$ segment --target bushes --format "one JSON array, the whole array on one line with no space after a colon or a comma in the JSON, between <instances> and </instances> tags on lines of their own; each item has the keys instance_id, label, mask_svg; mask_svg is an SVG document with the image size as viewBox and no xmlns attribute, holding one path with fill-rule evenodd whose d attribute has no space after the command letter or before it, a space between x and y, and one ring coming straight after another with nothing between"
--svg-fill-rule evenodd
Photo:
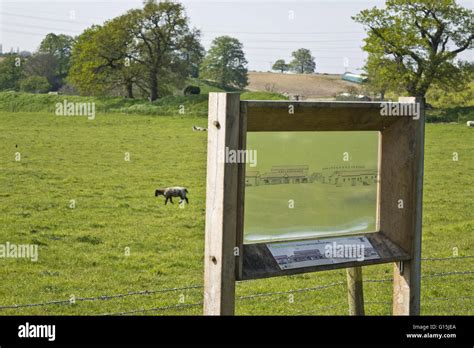
<instances>
[{"instance_id":1,"label":"bushes","mask_svg":"<svg viewBox=\"0 0 474 348\"><path fill-rule=\"evenodd\" d=\"M474 106L474 82L471 82L465 90L454 92L446 91L436 87L431 88L428 92L426 96L427 101L435 107L444 108L452 108L464 106Z\"/></svg>"},{"instance_id":2,"label":"bushes","mask_svg":"<svg viewBox=\"0 0 474 348\"><path fill-rule=\"evenodd\" d=\"M206 94L183 96L169 96L159 99L152 103L145 100L121 98L122 97L87 97L59 95L35 94L12 92L0 92L0 111L17 112L54 112L56 103L63 103L65 99L69 102L92 102L96 104L96 113L120 113L144 115L154 115L167 116L171 115L182 116L201 116L206 117L208 112L208 95ZM245 92L241 94L241 100L283 100L288 99L283 96L275 93L263 92Z\"/></svg>"},{"instance_id":3,"label":"bushes","mask_svg":"<svg viewBox=\"0 0 474 348\"><path fill-rule=\"evenodd\" d=\"M171 116L169 115L184 116L192 115L195 116L207 116L208 99L208 95L190 95L188 96L169 96L161 98L151 103L142 101L138 104L132 106L119 108L109 111L131 114L158 115Z\"/></svg>"},{"instance_id":4,"label":"bushes","mask_svg":"<svg viewBox=\"0 0 474 348\"><path fill-rule=\"evenodd\" d=\"M96 112L104 113L109 112L146 115L177 115L182 116L192 115L207 116L207 95L175 96L170 96L162 98L152 103L148 101L136 99L129 99L118 97L88 97L57 95L34 94L13 92L0 92L0 111L17 112L54 112L56 103L63 103L65 99L69 102L93 102L96 106Z\"/></svg>"},{"instance_id":5,"label":"bushes","mask_svg":"<svg viewBox=\"0 0 474 348\"><path fill-rule=\"evenodd\" d=\"M49 91L51 87L51 86L46 78L47 77L39 76L30 76L20 81L20 90L24 92L37 93L45 93Z\"/></svg>"},{"instance_id":6,"label":"bushes","mask_svg":"<svg viewBox=\"0 0 474 348\"><path fill-rule=\"evenodd\" d=\"M464 123L470 120L474 120L474 106L470 106L466 107L456 107L441 109L436 109L427 111L427 115L426 122L431 123L441 123L439 122L447 123L451 122Z\"/></svg>"},{"instance_id":7,"label":"bushes","mask_svg":"<svg viewBox=\"0 0 474 348\"><path fill-rule=\"evenodd\" d=\"M92 102L96 103L96 112L106 112L112 109L133 105L134 103L143 102L143 101L125 99L123 98L101 98L89 97L69 96L42 94L36 94L12 92L0 92L0 111L17 112L54 112L56 103L63 103L65 99L70 102Z\"/></svg>"}]
</instances>

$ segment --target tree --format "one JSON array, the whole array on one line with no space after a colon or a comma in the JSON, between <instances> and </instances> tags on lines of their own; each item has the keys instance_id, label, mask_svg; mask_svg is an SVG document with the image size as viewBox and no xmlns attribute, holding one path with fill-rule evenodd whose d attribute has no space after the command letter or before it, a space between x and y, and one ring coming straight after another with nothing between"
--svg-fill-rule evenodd
<instances>
[{"instance_id":1,"label":"tree","mask_svg":"<svg viewBox=\"0 0 474 348\"><path fill-rule=\"evenodd\" d=\"M132 10L107 22L102 26L95 26L88 29L78 38L73 50L71 71L69 81L83 93L96 94L105 94L111 91L119 91L132 98L137 91L142 95L147 95L152 102L160 96L170 93L175 89L183 87L188 76L197 75L197 68L202 58L204 50L199 42L200 32L189 28L188 19L185 15L183 6L179 3L146 1L143 9Z\"/></svg>"},{"instance_id":2,"label":"tree","mask_svg":"<svg viewBox=\"0 0 474 348\"><path fill-rule=\"evenodd\" d=\"M288 64L286 64L285 60L281 59L279 59L273 64L272 69L272 70L279 71L282 73L289 70L289 68Z\"/></svg>"},{"instance_id":3,"label":"tree","mask_svg":"<svg viewBox=\"0 0 474 348\"><path fill-rule=\"evenodd\" d=\"M30 76L20 81L20 90L24 92L37 93L44 93L48 92L51 87L46 77L42 76Z\"/></svg>"},{"instance_id":4,"label":"tree","mask_svg":"<svg viewBox=\"0 0 474 348\"><path fill-rule=\"evenodd\" d=\"M311 55L311 51L307 49L302 48L293 52L292 55L293 59L290 64L291 69L295 72L303 74L304 73L313 73L316 68L315 58Z\"/></svg>"},{"instance_id":5,"label":"tree","mask_svg":"<svg viewBox=\"0 0 474 348\"><path fill-rule=\"evenodd\" d=\"M70 60L72 52L72 48L74 43L74 39L70 36L62 34L57 35L53 33L49 33L42 41L38 50L38 54L45 54L53 56L57 61L56 73L60 85L67 76L70 66ZM61 86L55 87L53 84L53 88L57 88ZM47 80L51 83L50 79Z\"/></svg>"},{"instance_id":6,"label":"tree","mask_svg":"<svg viewBox=\"0 0 474 348\"><path fill-rule=\"evenodd\" d=\"M392 76L397 73L396 68L394 71L394 66L385 58L372 55L368 57L365 67L365 70L369 77L364 83L365 87L367 87L368 91L374 94L379 94L382 101L385 99L385 94L390 90L395 91L399 93L403 88L401 85L393 81Z\"/></svg>"},{"instance_id":7,"label":"tree","mask_svg":"<svg viewBox=\"0 0 474 348\"><path fill-rule=\"evenodd\" d=\"M182 51L182 59L188 72L188 75L193 78L198 78L200 65L205 55L205 51L204 48L197 39L200 37L196 33L196 32L194 32L184 38L184 43Z\"/></svg>"},{"instance_id":8,"label":"tree","mask_svg":"<svg viewBox=\"0 0 474 348\"><path fill-rule=\"evenodd\" d=\"M102 26L94 26L86 30L78 37L73 49L70 72L68 80L73 85L83 94L103 95L116 93L130 98L134 98L134 88L143 77L139 64L134 60L132 60L132 48L133 36L130 31L127 16L121 16L107 22Z\"/></svg>"},{"instance_id":9,"label":"tree","mask_svg":"<svg viewBox=\"0 0 474 348\"><path fill-rule=\"evenodd\" d=\"M14 55L6 55L0 62L0 90L8 90L6 89L18 90L19 86L19 82L23 76L23 67L24 61L21 57Z\"/></svg>"},{"instance_id":10,"label":"tree","mask_svg":"<svg viewBox=\"0 0 474 348\"><path fill-rule=\"evenodd\" d=\"M246 67L248 63L243 52L243 45L238 39L227 36L222 36L214 39L210 49L203 61L201 68L201 77L215 81L223 87L229 88L236 87L242 89L248 85L248 71Z\"/></svg>"},{"instance_id":11,"label":"tree","mask_svg":"<svg viewBox=\"0 0 474 348\"><path fill-rule=\"evenodd\" d=\"M464 87L472 66L461 61L456 62L455 58L460 53L472 47L474 36L474 20L473 11L463 8L457 4L455 0L387 0L385 8L381 9L375 8L362 11L352 19L365 26L368 33L365 43L364 50L368 52L372 71L374 66L380 65L388 75L386 79L391 81L390 88L396 88L401 85L411 96L424 97L431 86L436 85L443 88L458 89ZM377 75L372 77L369 70L369 79L378 79Z\"/></svg>"},{"instance_id":12,"label":"tree","mask_svg":"<svg viewBox=\"0 0 474 348\"><path fill-rule=\"evenodd\" d=\"M48 81L48 85L54 90L59 89L62 84L61 77L58 75L59 63L58 59L54 55L46 53L44 54L38 53L33 55L27 59L24 65L24 71L26 76L40 76L44 77Z\"/></svg>"},{"instance_id":13,"label":"tree","mask_svg":"<svg viewBox=\"0 0 474 348\"><path fill-rule=\"evenodd\" d=\"M199 42L200 34L198 30L189 28L189 19L185 16L184 8L181 4L168 1L158 3L150 0L145 2L144 8L140 10L132 10L128 12L129 27L133 37L133 41L130 53L131 59L139 63L145 71L145 77L144 81L149 92L150 100L157 100L160 90L165 91L169 88L183 86L192 69L187 63L196 57L202 56L203 49Z\"/></svg>"}]
</instances>

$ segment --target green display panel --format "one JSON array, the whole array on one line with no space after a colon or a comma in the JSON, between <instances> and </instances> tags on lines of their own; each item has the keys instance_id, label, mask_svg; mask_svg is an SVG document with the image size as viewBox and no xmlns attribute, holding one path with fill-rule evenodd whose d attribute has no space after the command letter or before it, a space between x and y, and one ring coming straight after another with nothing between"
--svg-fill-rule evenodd
<instances>
[{"instance_id":1,"label":"green display panel","mask_svg":"<svg viewBox=\"0 0 474 348\"><path fill-rule=\"evenodd\" d=\"M348 235L375 232L377 228L377 193L379 132L372 131L349 132L247 132L247 157L245 187L244 244L317 238L322 237Z\"/></svg>"}]
</instances>

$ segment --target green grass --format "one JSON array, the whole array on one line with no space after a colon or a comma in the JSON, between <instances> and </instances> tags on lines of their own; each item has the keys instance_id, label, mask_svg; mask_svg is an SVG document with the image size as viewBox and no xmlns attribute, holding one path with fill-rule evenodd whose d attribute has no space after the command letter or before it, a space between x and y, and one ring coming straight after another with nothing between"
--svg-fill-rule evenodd
<instances>
[{"instance_id":1,"label":"green grass","mask_svg":"<svg viewBox=\"0 0 474 348\"><path fill-rule=\"evenodd\" d=\"M96 112L105 113L119 113L135 115L177 116L190 115L207 117L208 101L208 92L222 92L222 89L210 87L210 85L201 82L201 85L209 86L204 90L203 94L187 96L169 96L161 98L151 103L145 100L120 98L116 97L90 97L36 94L13 92L0 92L0 110L12 112L44 112L55 113L57 103L63 104L65 100L76 103L81 102L95 103L95 108ZM261 92L241 91L241 100L282 100L288 99L279 93Z\"/></svg>"},{"instance_id":2,"label":"green grass","mask_svg":"<svg viewBox=\"0 0 474 348\"><path fill-rule=\"evenodd\" d=\"M159 117L154 116L99 113L92 122L85 117L58 117L49 112L0 112L0 242L40 244L38 262L21 259L0 259L0 305L32 303L54 300L125 293L131 291L201 285L203 280L206 157L207 133L191 132L192 124L206 125L207 120L190 110L186 115ZM464 125L427 125L424 212L423 257L451 256L455 247L461 255L474 254L472 173L474 169L472 131ZM320 291L295 292L292 299L288 294L238 299L237 314L347 314L346 285L337 285ZM184 304L202 301L202 289L192 289L165 293L92 301L80 301L72 304L0 310L1 315L41 314L52 315L97 314L176 305L184 298ZM424 278L422 282L422 314L474 314L472 300L427 301L427 298L455 298L472 296L473 275ZM336 270L295 276L238 283L237 290L238 297L263 292L283 292L335 282L345 282L345 270ZM390 315L391 283L365 283L366 313L376 315ZM189 188L190 204L181 209L177 204L164 206L163 199L157 199L153 194L156 186L183 185ZM423 274L440 272L473 270L474 259L423 262ZM365 279L391 278L392 265L364 267ZM186 314L202 314L201 306L144 313L153 315ZM71 198L76 200L76 209L69 208ZM15 161L15 152L21 152L21 161ZM459 161L452 161L453 152L458 152ZM126 151L130 153L130 161L124 161Z\"/></svg>"}]
</instances>

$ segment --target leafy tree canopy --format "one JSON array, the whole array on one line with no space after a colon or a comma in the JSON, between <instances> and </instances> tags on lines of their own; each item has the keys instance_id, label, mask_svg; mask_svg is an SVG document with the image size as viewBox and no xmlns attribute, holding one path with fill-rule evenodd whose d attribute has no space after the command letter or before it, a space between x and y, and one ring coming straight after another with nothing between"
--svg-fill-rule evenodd
<instances>
[{"instance_id":1,"label":"leafy tree canopy","mask_svg":"<svg viewBox=\"0 0 474 348\"><path fill-rule=\"evenodd\" d=\"M292 55L293 59L290 64L291 70L297 73L314 73L316 66L315 59L312 55L310 50L303 48L293 51Z\"/></svg>"},{"instance_id":2,"label":"leafy tree canopy","mask_svg":"<svg viewBox=\"0 0 474 348\"><path fill-rule=\"evenodd\" d=\"M9 89L14 90L18 90L19 86L19 82L24 75L23 69L24 59L18 56L14 55L6 55L0 63L0 90L5 90Z\"/></svg>"},{"instance_id":3,"label":"leafy tree canopy","mask_svg":"<svg viewBox=\"0 0 474 348\"><path fill-rule=\"evenodd\" d=\"M472 64L455 60L458 54L472 47L474 35L474 22L473 11L459 6L455 0L387 0L385 8L373 8L362 11L352 19L366 26L368 36L365 40L364 50L368 52L369 58L366 68L372 81L383 79L377 83L389 82L389 88L396 89L401 86L412 96L424 97L431 85L437 85L446 88L460 89L468 82L467 77L472 69Z\"/></svg>"},{"instance_id":4,"label":"leafy tree canopy","mask_svg":"<svg viewBox=\"0 0 474 348\"><path fill-rule=\"evenodd\" d=\"M56 73L59 79L61 80L65 79L68 73L70 66L70 59L74 42L74 38L70 36L62 34L57 35L53 33L49 33L42 41L38 50L38 54L47 54L52 56L56 58L57 62Z\"/></svg>"},{"instance_id":5,"label":"leafy tree canopy","mask_svg":"<svg viewBox=\"0 0 474 348\"><path fill-rule=\"evenodd\" d=\"M107 22L102 26L94 26L85 31L78 39L74 47L70 80L82 93L92 93L96 94L107 93L113 90L124 93L129 97L133 97L135 92L148 97L151 101L156 100L159 96L169 94L175 89L184 86L187 76L197 76L197 68L201 62L204 51L199 42L200 32L189 27L189 21L184 12L184 7L180 3L147 1L142 9L132 10L121 16Z\"/></svg>"},{"instance_id":6,"label":"leafy tree canopy","mask_svg":"<svg viewBox=\"0 0 474 348\"><path fill-rule=\"evenodd\" d=\"M236 87L242 89L248 85L248 73L247 64L248 64L243 51L243 45L238 39L227 36L220 36L213 40L212 45L201 66L201 77L215 81L223 87Z\"/></svg>"},{"instance_id":7,"label":"leafy tree canopy","mask_svg":"<svg viewBox=\"0 0 474 348\"><path fill-rule=\"evenodd\" d=\"M279 59L273 64L272 69L272 70L279 71L282 73L283 73L289 70L289 65L286 63L284 59Z\"/></svg>"}]
</instances>

